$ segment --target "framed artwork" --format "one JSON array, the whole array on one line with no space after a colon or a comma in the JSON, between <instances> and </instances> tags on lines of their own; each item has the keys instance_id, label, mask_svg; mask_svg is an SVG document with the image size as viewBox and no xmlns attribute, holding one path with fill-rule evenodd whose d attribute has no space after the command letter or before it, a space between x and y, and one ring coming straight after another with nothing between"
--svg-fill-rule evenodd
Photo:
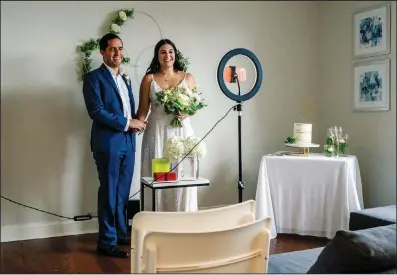
<instances>
[{"instance_id":1,"label":"framed artwork","mask_svg":"<svg viewBox=\"0 0 398 275\"><path fill-rule=\"evenodd\" d=\"M380 55L389 54L390 52L390 4L388 3L387 3L356 12L353 17L354 45L354 58L361 58Z\"/></svg>"},{"instance_id":2,"label":"framed artwork","mask_svg":"<svg viewBox=\"0 0 398 275\"><path fill-rule=\"evenodd\" d=\"M358 63L354 65L353 101L354 101L353 108L357 111L390 111L390 59L384 59L386 60L373 61Z\"/></svg>"}]
</instances>

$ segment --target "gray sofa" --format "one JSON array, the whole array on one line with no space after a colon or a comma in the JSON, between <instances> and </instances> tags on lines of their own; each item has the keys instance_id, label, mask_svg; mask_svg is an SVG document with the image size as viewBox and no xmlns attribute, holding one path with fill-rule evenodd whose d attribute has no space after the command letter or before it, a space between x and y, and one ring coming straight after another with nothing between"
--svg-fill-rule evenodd
<instances>
[{"instance_id":1,"label":"gray sofa","mask_svg":"<svg viewBox=\"0 0 398 275\"><path fill-rule=\"evenodd\" d=\"M316 274L329 273L386 273L397 274L396 231L396 205L391 206L381 207L361 210L350 214L350 219L349 230L344 230L338 231L332 240L324 247L293 252L277 254L271 255L268 264L268 273L272 274L295 273L312 273Z\"/></svg>"}]
</instances>

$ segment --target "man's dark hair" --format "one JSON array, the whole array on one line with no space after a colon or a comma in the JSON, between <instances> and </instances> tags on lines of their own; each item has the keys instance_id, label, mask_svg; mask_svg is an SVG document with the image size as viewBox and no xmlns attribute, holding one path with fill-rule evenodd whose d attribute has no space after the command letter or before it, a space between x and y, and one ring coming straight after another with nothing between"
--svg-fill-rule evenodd
<instances>
[{"instance_id":1,"label":"man's dark hair","mask_svg":"<svg viewBox=\"0 0 398 275\"><path fill-rule=\"evenodd\" d=\"M108 41L116 38L120 40L122 43L123 46L123 42L120 37L113 33L107 33L107 34L103 36L100 40L99 44L100 50L105 51L108 46Z\"/></svg>"}]
</instances>

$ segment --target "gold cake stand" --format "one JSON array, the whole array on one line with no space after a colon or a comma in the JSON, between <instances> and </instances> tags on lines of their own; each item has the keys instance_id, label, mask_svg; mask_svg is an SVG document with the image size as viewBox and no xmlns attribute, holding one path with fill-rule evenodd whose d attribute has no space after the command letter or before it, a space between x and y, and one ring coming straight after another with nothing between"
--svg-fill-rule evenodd
<instances>
[{"instance_id":1,"label":"gold cake stand","mask_svg":"<svg viewBox=\"0 0 398 275\"><path fill-rule=\"evenodd\" d=\"M290 144L292 143L285 143L285 145L286 147L297 148L301 149L301 153L297 153L297 155L309 156L310 150L310 148L317 148L321 145L312 143L308 144L304 144L296 143ZM294 155L294 152L293 154L290 155Z\"/></svg>"}]
</instances>

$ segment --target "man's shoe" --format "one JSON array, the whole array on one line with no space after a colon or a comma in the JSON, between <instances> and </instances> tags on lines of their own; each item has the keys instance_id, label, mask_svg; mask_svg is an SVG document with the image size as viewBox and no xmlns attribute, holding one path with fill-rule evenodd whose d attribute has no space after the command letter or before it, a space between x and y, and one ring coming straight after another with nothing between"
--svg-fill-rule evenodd
<instances>
[{"instance_id":1,"label":"man's shoe","mask_svg":"<svg viewBox=\"0 0 398 275\"><path fill-rule=\"evenodd\" d=\"M131 239L128 237L124 237L126 238L118 238L118 242L117 240L118 245L131 245Z\"/></svg>"},{"instance_id":2,"label":"man's shoe","mask_svg":"<svg viewBox=\"0 0 398 275\"><path fill-rule=\"evenodd\" d=\"M97 252L100 254L107 256L118 258L125 258L129 257L129 253L121 250L115 245L97 245Z\"/></svg>"}]
</instances>

